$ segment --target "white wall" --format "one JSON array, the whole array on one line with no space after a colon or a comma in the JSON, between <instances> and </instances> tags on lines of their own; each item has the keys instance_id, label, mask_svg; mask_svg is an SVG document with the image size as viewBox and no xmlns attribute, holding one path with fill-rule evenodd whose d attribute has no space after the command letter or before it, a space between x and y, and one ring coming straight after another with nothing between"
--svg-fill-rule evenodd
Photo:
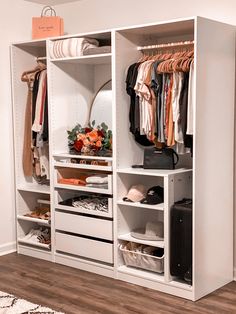
<instances>
[{"instance_id":1,"label":"white wall","mask_svg":"<svg viewBox=\"0 0 236 314\"><path fill-rule=\"evenodd\" d=\"M65 31L69 33L75 33L102 30L108 28L115 28L119 27L152 22L184 17L189 17L198 15L231 24L236 25L236 19L235 15L236 9L236 0L200 0L196 1L182 0L172 0L167 1L153 0L83 0L78 2L62 5L56 7L57 13L64 18L65 24ZM234 252L235 260L235 279L236 277L236 231L234 236L235 242L235 248ZM235 211L235 227L236 225L236 209Z\"/></svg>"},{"instance_id":2,"label":"white wall","mask_svg":"<svg viewBox=\"0 0 236 314\"><path fill-rule=\"evenodd\" d=\"M25 38L30 39L31 33L31 15L39 15L41 7L37 5L30 4L20 0L8 0L1 3L0 18L0 41L1 45L0 56L0 108L0 152L1 150L0 159L0 255L4 252L14 248L15 237L14 200L13 157L12 128L11 95L10 72L10 62L9 47L11 42L20 40Z\"/></svg>"},{"instance_id":3,"label":"white wall","mask_svg":"<svg viewBox=\"0 0 236 314\"><path fill-rule=\"evenodd\" d=\"M77 2L61 5L56 7L57 13L65 18L65 30L72 33L86 31L91 31L130 25L139 24L184 17L189 17L197 15L214 19L232 24L236 24L235 12L236 8L236 4L235 0L198 0L193 1L185 0L170 0L166 1L156 0L82 0Z\"/></svg>"}]
</instances>

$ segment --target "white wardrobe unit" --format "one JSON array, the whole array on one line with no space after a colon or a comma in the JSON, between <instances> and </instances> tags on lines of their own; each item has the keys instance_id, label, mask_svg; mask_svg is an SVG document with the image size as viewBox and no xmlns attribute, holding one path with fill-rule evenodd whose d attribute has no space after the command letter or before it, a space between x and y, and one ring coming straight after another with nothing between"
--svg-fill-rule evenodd
<instances>
[{"instance_id":1,"label":"white wardrobe unit","mask_svg":"<svg viewBox=\"0 0 236 314\"><path fill-rule=\"evenodd\" d=\"M50 59L49 53L52 42L60 38L12 44L12 75L15 142L16 196L16 209L18 217L18 252L50 260L70 266L112 277L189 299L196 300L231 281L233 277L233 163L235 30L232 26L198 17L111 30L92 34L81 34L63 37L92 37L112 46L112 53L71 58ZM194 40L194 60L195 70L193 156L187 155L181 156L178 170L148 170L131 168L133 164L142 164L143 148L136 144L129 130L129 98L126 92L125 80L129 65L139 60L142 54L137 47L141 46L176 42ZM21 73L34 65L35 57L46 54L46 42L48 75L51 188L40 186L25 178L22 171L22 148L24 112L27 93L26 87L20 80ZM71 158L81 158L70 154L67 144L67 135L66 131L74 127L76 123L87 124L90 103L98 87L112 77L112 88L113 98L112 107L113 157L96 157L109 162L107 167L76 164L71 163ZM170 209L174 202L185 197L193 199L193 283L190 285L170 275ZM32 209L38 198L48 200L51 195L51 223L52 245L48 248L38 248L28 243L22 243L21 238L37 221L30 221L18 216ZM165 268L163 273L126 266L119 246L126 241L164 248L163 264ZM94 215L59 203L64 200L82 193L100 193L109 199L109 210L108 214ZM147 188L158 185L164 187L164 203L156 205L143 205L124 202L123 199L131 185L144 184ZM83 171L107 174L109 183L107 189L97 189L85 187L75 187L59 183L58 178L67 173L76 173ZM146 241L134 239L130 234L133 229L143 227L147 221L164 221L164 241Z\"/></svg>"},{"instance_id":2,"label":"white wardrobe unit","mask_svg":"<svg viewBox=\"0 0 236 314\"><path fill-rule=\"evenodd\" d=\"M50 59L48 60L51 127L51 145L54 188L53 194L54 204L52 205L55 216L54 231L55 229L55 243L54 250L56 262L65 264L71 266L75 265L81 269L94 271L94 272L113 277L114 273L113 218L112 193L113 195L113 160L112 156L104 157L83 156L82 159L102 161L108 161L108 166L80 164L74 164L70 162L70 158L82 158L68 153L68 142L66 130L70 130L78 123L84 126L88 126L89 120L89 114L91 103L97 90L112 77L111 62L111 53L98 54L100 55L83 56L70 58ZM69 198L78 196L85 193L91 194L98 193L108 198L109 208L109 213L93 213L83 210L77 210L72 207L60 205L59 202ZM102 188L88 187L84 186L80 187L63 184L58 183L58 178L81 173L83 170L88 174L105 174L108 178L108 188ZM85 36L96 38L102 44L111 45L111 32L104 32L96 34L86 34ZM54 40L48 40L48 49L50 50Z\"/></svg>"},{"instance_id":3,"label":"white wardrobe unit","mask_svg":"<svg viewBox=\"0 0 236 314\"><path fill-rule=\"evenodd\" d=\"M26 105L28 90L27 82L21 82L21 76L23 72L34 69L37 66L36 59L38 57L46 56L46 40L35 41L23 42L12 45L11 50L12 76L12 91L14 122L14 135L15 157L15 179L16 201L17 233L17 250L20 253L52 261L53 258L51 246L45 244L35 243L31 245L29 240L25 239L26 233L27 235L32 228L42 226L51 227L49 221L43 221L39 219L25 216L24 215L34 210L37 205L50 202L50 186L46 185L39 185L33 177L25 177L23 170L23 145Z\"/></svg>"}]
</instances>

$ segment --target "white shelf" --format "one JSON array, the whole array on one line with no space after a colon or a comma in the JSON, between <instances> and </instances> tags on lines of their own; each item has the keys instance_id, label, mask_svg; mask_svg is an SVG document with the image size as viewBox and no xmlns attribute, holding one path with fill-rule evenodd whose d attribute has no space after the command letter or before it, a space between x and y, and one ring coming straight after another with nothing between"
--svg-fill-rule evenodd
<instances>
[{"instance_id":1,"label":"white shelf","mask_svg":"<svg viewBox=\"0 0 236 314\"><path fill-rule=\"evenodd\" d=\"M29 245L40 248L50 250L50 245L37 242L28 240L24 240L24 237L23 239L19 238L18 241L18 243L25 244L25 245Z\"/></svg>"},{"instance_id":2,"label":"white shelf","mask_svg":"<svg viewBox=\"0 0 236 314\"><path fill-rule=\"evenodd\" d=\"M118 237L119 240L123 240L131 242L138 243L145 245L150 246L161 248L164 248L164 240L158 241L151 241L143 240L132 237L130 233L126 233L128 234L120 235Z\"/></svg>"},{"instance_id":3,"label":"white shelf","mask_svg":"<svg viewBox=\"0 0 236 314\"><path fill-rule=\"evenodd\" d=\"M31 246L29 246L22 244L18 244L18 253L21 254L37 258L49 261L52 261L52 252L48 250L44 250L40 248Z\"/></svg>"},{"instance_id":4,"label":"white shelf","mask_svg":"<svg viewBox=\"0 0 236 314\"><path fill-rule=\"evenodd\" d=\"M97 160L112 161L113 158L112 157L100 156L81 155L77 154L61 153L60 153L53 154L53 157L56 158L71 158L84 159Z\"/></svg>"},{"instance_id":5,"label":"white shelf","mask_svg":"<svg viewBox=\"0 0 236 314\"><path fill-rule=\"evenodd\" d=\"M66 63L81 64L96 65L103 64L107 64L111 62L111 58L112 54L110 53L106 53L102 54L90 55L76 57L60 58L50 59L51 62L56 63Z\"/></svg>"},{"instance_id":6,"label":"white shelf","mask_svg":"<svg viewBox=\"0 0 236 314\"><path fill-rule=\"evenodd\" d=\"M157 273L136 268L129 267L125 265L118 267L118 272L122 272L122 273L145 279L152 280L150 281L164 282L164 272L163 274L159 274Z\"/></svg>"},{"instance_id":7,"label":"white shelf","mask_svg":"<svg viewBox=\"0 0 236 314\"><path fill-rule=\"evenodd\" d=\"M21 48L26 47L46 47L46 39L37 39L35 40L23 41L21 42L13 43L13 45Z\"/></svg>"},{"instance_id":8,"label":"white shelf","mask_svg":"<svg viewBox=\"0 0 236 314\"><path fill-rule=\"evenodd\" d=\"M69 3L74 2L81 1L79 0L23 0L25 1L35 3L46 5L56 5Z\"/></svg>"},{"instance_id":9,"label":"white shelf","mask_svg":"<svg viewBox=\"0 0 236 314\"><path fill-rule=\"evenodd\" d=\"M29 184L27 185L18 186L17 189L19 191L25 191L39 193L46 194L50 194L50 186L44 185Z\"/></svg>"},{"instance_id":10,"label":"white shelf","mask_svg":"<svg viewBox=\"0 0 236 314\"><path fill-rule=\"evenodd\" d=\"M170 281L168 284L170 284L172 286L186 290L191 291L193 290L193 287L187 283L182 282L175 280Z\"/></svg>"},{"instance_id":11,"label":"white shelf","mask_svg":"<svg viewBox=\"0 0 236 314\"><path fill-rule=\"evenodd\" d=\"M181 169L167 170L158 170L152 169L134 168L124 168L120 169L117 169L117 173L126 174L142 175L151 176L165 177L169 175L173 175L186 172L192 172L192 169L180 168Z\"/></svg>"},{"instance_id":12,"label":"white shelf","mask_svg":"<svg viewBox=\"0 0 236 314\"><path fill-rule=\"evenodd\" d=\"M113 192L108 189L96 188L91 187L71 185L61 184L55 184L54 187L56 188L72 190L88 192L94 193L105 194L111 195L112 193Z\"/></svg>"},{"instance_id":13,"label":"white shelf","mask_svg":"<svg viewBox=\"0 0 236 314\"><path fill-rule=\"evenodd\" d=\"M117 201L117 203L118 205L134 207L148 209L163 211L164 211L164 203L162 203L155 205L143 204L139 202L128 202L121 200L119 201Z\"/></svg>"},{"instance_id":14,"label":"white shelf","mask_svg":"<svg viewBox=\"0 0 236 314\"><path fill-rule=\"evenodd\" d=\"M84 169L90 170L103 171L107 171L111 172L112 170L112 166L104 166L94 165L84 164L80 164L65 162L54 162L54 166L59 167L67 168Z\"/></svg>"},{"instance_id":15,"label":"white shelf","mask_svg":"<svg viewBox=\"0 0 236 314\"><path fill-rule=\"evenodd\" d=\"M37 218L29 217L22 215L17 215L17 219L20 220L33 222L37 223L41 225L46 225L44 226L50 227L50 224L48 220L39 219Z\"/></svg>"}]
</instances>

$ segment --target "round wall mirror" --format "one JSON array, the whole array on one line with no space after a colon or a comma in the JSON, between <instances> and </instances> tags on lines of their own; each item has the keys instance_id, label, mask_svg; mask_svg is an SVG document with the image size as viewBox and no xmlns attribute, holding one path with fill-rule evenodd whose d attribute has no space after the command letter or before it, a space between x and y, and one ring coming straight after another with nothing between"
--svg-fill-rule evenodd
<instances>
[{"instance_id":1,"label":"round wall mirror","mask_svg":"<svg viewBox=\"0 0 236 314\"><path fill-rule=\"evenodd\" d=\"M104 122L108 127L108 129L112 130L112 97L111 80L109 80L101 86L95 95L91 104L89 119L90 125L94 120L95 122L95 126L100 125Z\"/></svg>"}]
</instances>

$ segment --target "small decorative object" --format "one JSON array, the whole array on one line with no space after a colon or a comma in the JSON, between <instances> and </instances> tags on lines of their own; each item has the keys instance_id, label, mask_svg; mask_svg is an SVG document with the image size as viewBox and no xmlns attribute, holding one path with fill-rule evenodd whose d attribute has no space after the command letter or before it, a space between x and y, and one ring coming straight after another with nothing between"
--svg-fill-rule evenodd
<instances>
[{"instance_id":1,"label":"small decorative object","mask_svg":"<svg viewBox=\"0 0 236 314\"><path fill-rule=\"evenodd\" d=\"M38 39L64 35L64 22L62 18L58 16L56 16L56 12L53 8L49 6L45 6L42 10L41 16L39 17L33 17L32 20L32 39Z\"/></svg>"},{"instance_id":2,"label":"small decorative object","mask_svg":"<svg viewBox=\"0 0 236 314\"><path fill-rule=\"evenodd\" d=\"M68 144L70 153L76 154L80 154L96 156L112 156L112 131L108 129L108 126L104 123L95 127L95 120L87 127L83 127L78 123L71 131L67 131L68 135Z\"/></svg>"}]
</instances>

